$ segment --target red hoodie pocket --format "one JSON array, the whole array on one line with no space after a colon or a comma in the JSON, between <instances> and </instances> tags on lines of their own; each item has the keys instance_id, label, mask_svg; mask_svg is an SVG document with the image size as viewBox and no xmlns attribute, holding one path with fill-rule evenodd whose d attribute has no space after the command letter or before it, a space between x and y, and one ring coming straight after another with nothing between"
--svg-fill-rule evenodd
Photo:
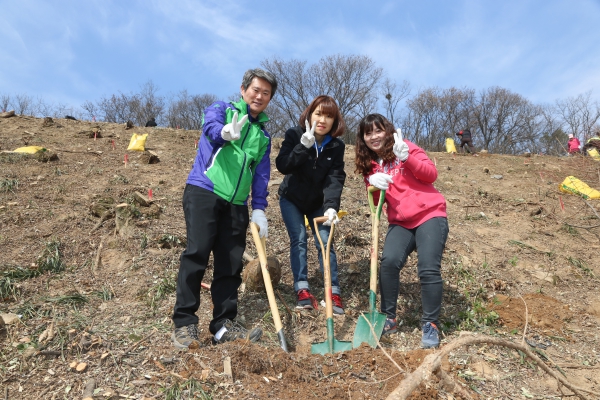
<instances>
[{"instance_id":1,"label":"red hoodie pocket","mask_svg":"<svg viewBox=\"0 0 600 400\"><path fill-rule=\"evenodd\" d=\"M416 216L427 210L427 206L425 202L427 196L428 195L420 192L411 192L403 196L394 207L398 221L408 221L412 220Z\"/></svg>"}]
</instances>

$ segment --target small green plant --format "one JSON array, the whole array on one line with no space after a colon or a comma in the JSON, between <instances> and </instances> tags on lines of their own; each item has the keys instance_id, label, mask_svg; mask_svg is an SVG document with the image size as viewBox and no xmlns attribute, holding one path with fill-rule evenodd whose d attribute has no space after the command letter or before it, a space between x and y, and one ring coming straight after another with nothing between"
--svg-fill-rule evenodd
<instances>
[{"instance_id":1,"label":"small green plant","mask_svg":"<svg viewBox=\"0 0 600 400\"><path fill-rule=\"evenodd\" d=\"M463 320L459 326L463 329L471 329L476 327L480 328L484 327L490 327L495 326L500 316L494 311L488 309L481 300L474 300L467 310L459 312L459 318Z\"/></svg>"},{"instance_id":2,"label":"small green plant","mask_svg":"<svg viewBox=\"0 0 600 400\"><path fill-rule=\"evenodd\" d=\"M164 234L159 240L160 247L163 248L168 248L166 249L177 247L184 246L183 242L180 238L175 235L171 234Z\"/></svg>"},{"instance_id":3,"label":"small green plant","mask_svg":"<svg viewBox=\"0 0 600 400\"><path fill-rule=\"evenodd\" d=\"M586 275L590 277L595 277L595 276L592 270L588 267L586 263L581 260L575 258L569 257L568 256L568 261L574 266L578 268Z\"/></svg>"},{"instance_id":4,"label":"small green plant","mask_svg":"<svg viewBox=\"0 0 600 400\"><path fill-rule=\"evenodd\" d=\"M2 192L6 193L10 192L14 193L15 191L18 187L19 181L16 179L9 179L8 178L0 180L0 192Z\"/></svg>"},{"instance_id":5,"label":"small green plant","mask_svg":"<svg viewBox=\"0 0 600 400\"><path fill-rule=\"evenodd\" d=\"M565 223L563 223L562 227L561 225L560 231L561 231L574 236L578 236L579 235L579 231L575 228L572 226Z\"/></svg>"},{"instance_id":6,"label":"small green plant","mask_svg":"<svg viewBox=\"0 0 600 400\"><path fill-rule=\"evenodd\" d=\"M517 265L518 260L517 256L513 256L512 258L507 261L514 267Z\"/></svg>"},{"instance_id":7,"label":"small green plant","mask_svg":"<svg viewBox=\"0 0 600 400\"><path fill-rule=\"evenodd\" d=\"M94 296L95 295L104 301L108 301L113 299L115 297L113 290L105 286L104 285L100 291L98 291L94 292Z\"/></svg>"},{"instance_id":8,"label":"small green plant","mask_svg":"<svg viewBox=\"0 0 600 400\"><path fill-rule=\"evenodd\" d=\"M148 237L145 232L144 234L143 232L141 239L140 247L142 250L146 248L148 244Z\"/></svg>"},{"instance_id":9,"label":"small green plant","mask_svg":"<svg viewBox=\"0 0 600 400\"><path fill-rule=\"evenodd\" d=\"M176 284L177 274L172 274L162 279L149 289L148 294L149 304L152 309L156 309L159 301L166 297L170 294L176 292L177 282Z\"/></svg>"},{"instance_id":10,"label":"small green plant","mask_svg":"<svg viewBox=\"0 0 600 400\"><path fill-rule=\"evenodd\" d=\"M55 303L59 304L76 306L81 305L88 302L88 298L79 293L70 294L56 297L54 297L45 299L46 301Z\"/></svg>"},{"instance_id":11,"label":"small green plant","mask_svg":"<svg viewBox=\"0 0 600 400\"><path fill-rule=\"evenodd\" d=\"M209 400L213 399L213 396L205 391L202 383L194 379L191 379L182 383L176 382L172 386L162 389L165 395L165 400L194 399Z\"/></svg>"},{"instance_id":12,"label":"small green plant","mask_svg":"<svg viewBox=\"0 0 600 400\"><path fill-rule=\"evenodd\" d=\"M60 248L61 245L59 241L55 240L47 243L45 248L42 254L38 259L37 263L39 272L43 273L47 271L54 273L60 272L64 270L65 266L61 258L62 254Z\"/></svg>"},{"instance_id":13,"label":"small green plant","mask_svg":"<svg viewBox=\"0 0 600 400\"><path fill-rule=\"evenodd\" d=\"M118 175L114 175L110 182L113 183L117 183L128 184L129 182L129 180L125 177L123 175L117 174Z\"/></svg>"}]
</instances>

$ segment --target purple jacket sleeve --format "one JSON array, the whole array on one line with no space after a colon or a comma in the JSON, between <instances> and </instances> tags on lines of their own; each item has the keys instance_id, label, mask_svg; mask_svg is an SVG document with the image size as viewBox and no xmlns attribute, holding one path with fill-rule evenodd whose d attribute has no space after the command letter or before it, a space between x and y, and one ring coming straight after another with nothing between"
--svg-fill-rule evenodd
<instances>
[{"instance_id":1,"label":"purple jacket sleeve","mask_svg":"<svg viewBox=\"0 0 600 400\"><path fill-rule=\"evenodd\" d=\"M229 104L221 101L217 101L205 109L204 114L203 132L211 142L222 144L226 142L221 136L221 130L225 124L226 116L225 112Z\"/></svg>"}]
</instances>

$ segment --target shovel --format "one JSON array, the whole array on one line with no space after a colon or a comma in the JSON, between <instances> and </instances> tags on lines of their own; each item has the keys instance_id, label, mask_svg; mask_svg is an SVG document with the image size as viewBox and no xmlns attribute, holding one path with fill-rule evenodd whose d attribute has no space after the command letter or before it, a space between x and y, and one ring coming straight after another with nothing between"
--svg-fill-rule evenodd
<instances>
[{"instance_id":1,"label":"shovel","mask_svg":"<svg viewBox=\"0 0 600 400\"><path fill-rule=\"evenodd\" d=\"M258 254L266 291L278 338L282 349L286 352L288 351L281 320L275 298L270 275L267 266L266 247L265 238L261 238L259 235L259 226L255 223L250 223L253 238Z\"/></svg>"},{"instance_id":2,"label":"shovel","mask_svg":"<svg viewBox=\"0 0 600 400\"><path fill-rule=\"evenodd\" d=\"M385 197L385 191L381 190L377 208L375 208L373 198L373 192L379 190L373 186L368 186L368 199L371 211L372 231L372 244L370 256L370 279L369 302L369 312L361 314L356 326L353 341L353 347L357 348L363 343L367 343L373 348L377 348L377 343L382 334L387 315L376 311L376 302L378 251L379 221Z\"/></svg>"},{"instance_id":3,"label":"shovel","mask_svg":"<svg viewBox=\"0 0 600 400\"><path fill-rule=\"evenodd\" d=\"M330 248L334 232L334 223L331 224L330 234L327 243L327 249L325 250L323 243L318 232L318 224L328 220L327 216L314 218L314 228L321 247L324 268L324 280L327 326L327 339L325 342L312 344L311 349L311 354L320 354L322 355L351 350L352 346L352 342L345 342L336 340L334 336L333 311L331 284L330 261L329 257L330 253Z\"/></svg>"}]
</instances>

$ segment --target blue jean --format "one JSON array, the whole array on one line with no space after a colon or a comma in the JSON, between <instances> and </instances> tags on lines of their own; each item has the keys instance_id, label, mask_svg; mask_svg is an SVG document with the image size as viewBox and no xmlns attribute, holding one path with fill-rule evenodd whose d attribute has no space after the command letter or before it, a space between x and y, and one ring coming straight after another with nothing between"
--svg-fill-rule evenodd
<instances>
[{"instance_id":1,"label":"blue jean","mask_svg":"<svg viewBox=\"0 0 600 400\"><path fill-rule=\"evenodd\" d=\"M307 277L308 273L307 254L307 231L304 219L305 215L311 225L311 231L314 231L314 218L323 216L324 213L322 207L306 215L293 203L284 197L280 197L280 206L282 217L290 239L290 262L294 279L294 290L309 289ZM330 263L332 294L341 294L339 285L338 276L337 260L333 244L330 249ZM330 226L318 225L321 239L325 248L330 232ZM317 249L321 273L323 273L323 260L320 245L315 233L313 232L315 243Z\"/></svg>"},{"instance_id":2,"label":"blue jean","mask_svg":"<svg viewBox=\"0 0 600 400\"><path fill-rule=\"evenodd\" d=\"M381 311L389 318L396 318L396 313L399 290L399 275L410 253L416 249L418 253L417 271L420 280L422 305L423 313L421 323L432 322L437 324L441 308L442 294L441 261L449 231L447 219L443 217L435 217L412 229L407 229L397 225L390 224L388 230L381 260L380 275Z\"/></svg>"}]
</instances>

